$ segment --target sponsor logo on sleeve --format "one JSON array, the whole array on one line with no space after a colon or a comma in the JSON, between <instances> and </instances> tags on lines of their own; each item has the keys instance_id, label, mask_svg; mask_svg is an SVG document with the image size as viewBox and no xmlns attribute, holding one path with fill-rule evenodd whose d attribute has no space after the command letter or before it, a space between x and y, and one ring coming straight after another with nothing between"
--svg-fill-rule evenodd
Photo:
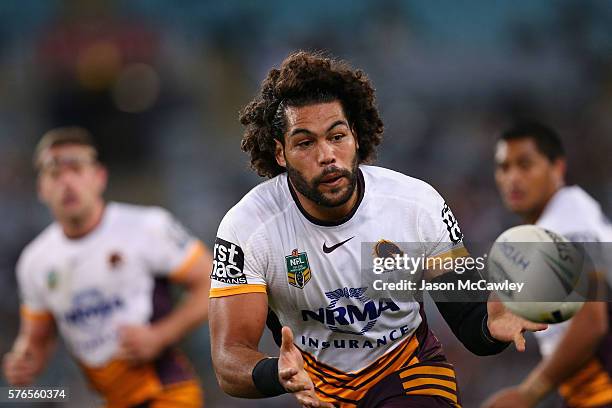
<instances>
[{"instance_id":1,"label":"sponsor logo on sleeve","mask_svg":"<svg viewBox=\"0 0 612 408\"><path fill-rule=\"evenodd\" d=\"M441 213L442 219L449 233L450 240L455 244L461 242L463 238L463 235L459 227L458 223L451 210L449 206L445 203Z\"/></svg>"},{"instance_id":2,"label":"sponsor logo on sleeve","mask_svg":"<svg viewBox=\"0 0 612 408\"><path fill-rule=\"evenodd\" d=\"M214 254L213 269L210 278L220 282L231 284L247 284L247 279L243 272L244 266L244 254L240 246L217 237L213 250Z\"/></svg>"}]
</instances>

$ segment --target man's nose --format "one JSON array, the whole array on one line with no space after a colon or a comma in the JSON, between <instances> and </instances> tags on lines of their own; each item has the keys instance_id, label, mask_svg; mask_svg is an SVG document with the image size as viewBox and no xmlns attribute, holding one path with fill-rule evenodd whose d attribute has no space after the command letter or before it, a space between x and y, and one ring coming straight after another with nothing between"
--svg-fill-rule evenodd
<instances>
[{"instance_id":1,"label":"man's nose","mask_svg":"<svg viewBox=\"0 0 612 408\"><path fill-rule=\"evenodd\" d=\"M64 168L64 169L60 170L60 173L58 177L58 181L63 184L70 186L72 186L75 181L75 174L74 172Z\"/></svg>"},{"instance_id":2,"label":"man's nose","mask_svg":"<svg viewBox=\"0 0 612 408\"><path fill-rule=\"evenodd\" d=\"M511 166L506 170L504 175L508 186L513 187L517 185L520 181L521 177L521 173L517 166Z\"/></svg>"},{"instance_id":3,"label":"man's nose","mask_svg":"<svg viewBox=\"0 0 612 408\"><path fill-rule=\"evenodd\" d=\"M335 163L335 151L332 145L327 141L318 144L318 162L322 165L327 165Z\"/></svg>"}]
</instances>

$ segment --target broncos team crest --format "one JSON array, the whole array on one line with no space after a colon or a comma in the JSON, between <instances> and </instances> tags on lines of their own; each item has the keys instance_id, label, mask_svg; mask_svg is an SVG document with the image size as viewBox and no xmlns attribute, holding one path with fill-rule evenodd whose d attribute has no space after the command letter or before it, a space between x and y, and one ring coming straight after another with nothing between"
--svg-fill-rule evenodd
<instances>
[{"instance_id":1,"label":"broncos team crest","mask_svg":"<svg viewBox=\"0 0 612 408\"><path fill-rule=\"evenodd\" d=\"M311 272L306 252L299 253L297 248L292 251L291 255L286 256L286 260L288 283L291 285L301 289L311 280Z\"/></svg>"}]
</instances>

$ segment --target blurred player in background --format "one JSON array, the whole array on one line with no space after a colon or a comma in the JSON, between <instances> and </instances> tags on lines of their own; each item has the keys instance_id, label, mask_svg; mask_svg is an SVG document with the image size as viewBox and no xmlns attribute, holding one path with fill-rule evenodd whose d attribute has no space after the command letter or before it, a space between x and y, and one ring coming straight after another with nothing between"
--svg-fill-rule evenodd
<instances>
[{"instance_id":1,"label":"blurred player in background","mask_svg":"<svg viewBox=\"0 0 612 408\"><path fill-rule=\"evenodd\" d=\"M201 242L192 237L166 210L158 207L145 207L104 201L103 196L107 180L107 172L97 159L97 152L89 132L77 126L53 129L44 135L37 147L34 159L38 173L38 195L49 208L55 219L22 253L17 266L18 281L22 302L20 331L13 348L3 359L3 372L11 385L30 385L43 369L54 348L57 328L91 384L105 399L109 407L199 407L203 405L202 392L191 366L176 346L178 341L207 318L210 281L211 255ZM169 290L172 283L185 287L188 296L173 310Z\"/></svg>"},{"instance_id":2,"label":"blurred player in background","mask_svg":"<svg viewBox=\"0 0 612 408\"><path fill-rule=\"evenodd\" d=\"M354 70L342 62L303 52L290 55L279 68L270 70L259 95L241 113L241 123L247 127L241 147L250 154L252 168L269 179L252 190L223 217L215 244L210 307L212 355L217 377L223 390L231 395L253 399L291 392L302 406L315 407L457 407L460 402L453 366L447 361L439 342L428 328L422 304L413 299L391 299L362 282L362 247L370 254L400 253L399 243L414 242L420 245L410 256L453 258L467 255L457 221L441 196L427 183L384 168L362 165L371 160L382 137L383 125L375 106L374 91L364 72ZM545 325L530 323L507 312L499 302L436 303L455 334L471 352L483 355L499 353L513 340L519 349L525 348L521 331L542 329ZM266 321L280 347L280 358L271 358L257 350ZM453 271L429 271L431 280L456 277Z\"/></svg>"},{"instance_id":3,"label":"blurred player in background","mask_svg":"<svg viewBox=\"0 0 612 408\"><path fill-rule=\"evenodd\" d=\"M564 150L559 137L553 129L539 123L524 123L506 131L498 142L495 155L496 165L495 177L502 198L508 209L522 217L524 223L537 225L562 235L571 241L578 242L604 243L612 241L612 229L598 203L579 186L565 186L566 163ZM568 407L578 408L589 407L612 407L612 337L609 331L610 317L610 303L600 302L586 302L581 310L569 321L551 326L546 330L535 334L543 357L542 361L519 386L499 391L484 406L495 408L510 407L517 408L534 406L557 387Z\"/></svg>"}]
</instances>

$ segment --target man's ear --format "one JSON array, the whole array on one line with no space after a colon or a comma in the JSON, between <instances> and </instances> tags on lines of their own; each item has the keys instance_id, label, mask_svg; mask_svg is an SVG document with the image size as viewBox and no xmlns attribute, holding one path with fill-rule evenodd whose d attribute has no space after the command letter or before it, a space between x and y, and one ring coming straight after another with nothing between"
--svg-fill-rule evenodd
<instances>
[{"instance_id":1,"label":"man's ear","mask_svg":"<svg viewBox=\"0 0 612 408\"><path fill-rule=\"evenodd\" d=\"M565 158L558 158L553 162L553 166L555 178L555 182L560 186L564 184L565 183L565 179L567 167L567 163Z\"/></svg>"},{"instance_id":2,"label":"man's ear","mask_svg":"<svg viewBox=\"0 0 612 408\"><path fill-rule=\"evenodd\" d=\"M276 139L275 140L275 158L277 162L278 165L284 168L286 167L286 162L284 152L284 147L281 142Z\"/></svg>"},{"instance_id":3,"label":"man's ear","mask_svg":"<svg viewBox=\"0 0 612 408\"><path fill-rule=\"evenodd\" d=\"M99 191L101 195L106 189L108 181L108 172L107 168L103 165L98 163L96 172L97 171L99 179Z\"/></svg>"},{"instance_id":4,"label":"man's ear","mask_svg":"<svg viewBox=\"0 0 612 408\"><path fill-rule=\"evenodd\" d=\"M38 176L36 182L37 194L38 200L45 205L46 201L43 191L41 177L43 176L39 175Z\"/></svg>"}]
</instances>

